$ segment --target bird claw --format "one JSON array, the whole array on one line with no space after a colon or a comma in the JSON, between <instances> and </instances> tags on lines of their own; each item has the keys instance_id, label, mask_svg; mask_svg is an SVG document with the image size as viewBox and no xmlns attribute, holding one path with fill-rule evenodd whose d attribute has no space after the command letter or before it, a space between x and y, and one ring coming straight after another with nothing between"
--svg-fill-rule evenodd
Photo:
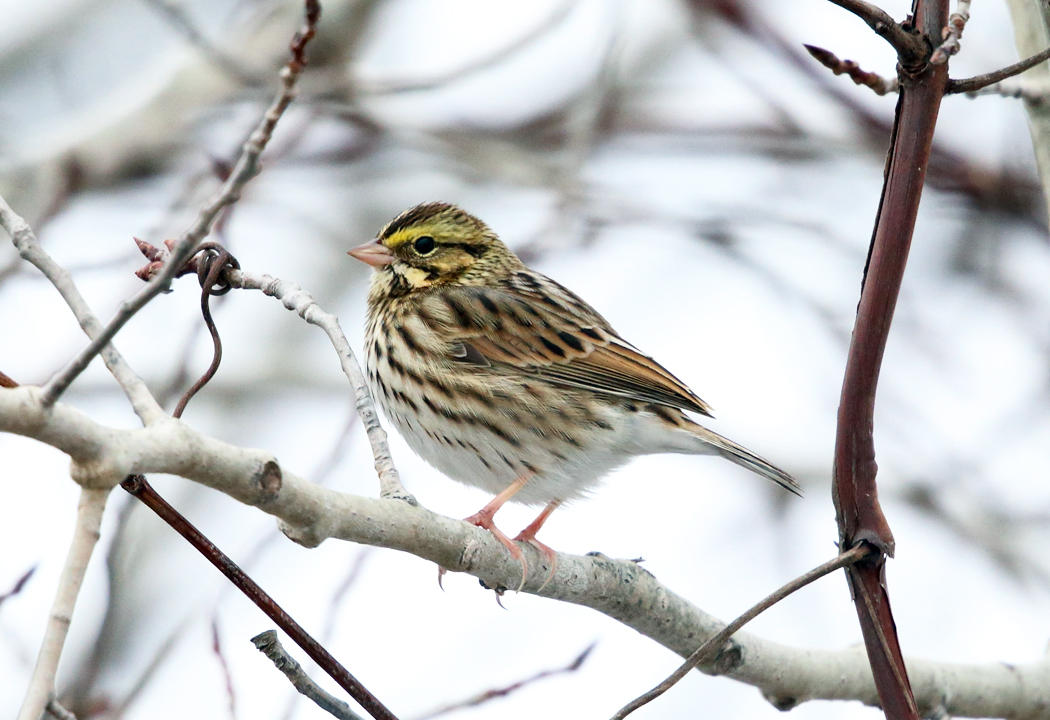
<instances>
[{"instance_id":1,"label":"bird claw","mask_svg":"<svg viewBox=\"0 0 1050 720\"><path fill-rule=\"evenodd\" d=\"M518 560L522 568L521 580L515 591L520 592L524 586L528 575L528 565L522 550L495 525L492 519L492 515L484 510L466 518L465 521L487 530L502 544L506 547L512 557Z\"/></svg>"},{"instance_id":2,"label":"bird claw","mask_svg":"<svg viewBox=\"0 0 1050 720\"><path fill-rule=\"evenodd\" d=\"M557 552L525 531L513 539L519 542L527 542L543 555L547 561L549 568L547 575L540 587L535 592L540 593L553 578L555 574L557 566Z\"/></svg>"}]
</instances>

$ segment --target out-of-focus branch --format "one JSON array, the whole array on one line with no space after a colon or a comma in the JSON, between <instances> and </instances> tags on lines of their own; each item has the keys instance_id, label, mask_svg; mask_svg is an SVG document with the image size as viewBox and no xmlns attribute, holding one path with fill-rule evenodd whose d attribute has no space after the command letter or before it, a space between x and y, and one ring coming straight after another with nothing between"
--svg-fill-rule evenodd
<instances>
[{"instance_id":1,"label":"out-of-focus branch","mask_svg":"<svg viewBox=\"0 0 1050 720\"><path fill-rule=\"evenodd\" d=\"M217 617L213 615L210 626L211 636L211 649L216 658L222 673L228 705L228 716L231 720L235 720L237 716L236 707L236 694L230 667L222 647Z\"/></svg>"},{"instance_id":2,"label":"out-of-focus branch","mask_svg":"<svg viewBox=\"0 0 1050 720\"><path fill-rule=\"evenodd\" d=\"M984 86L979 89L965 92L966 96L972 98L984 95L993 95L1010 98L1022 99L1028 104L1043 104L1050 100L1050 77L1044 79L1031 81L1027 79L1007 80Z\"/></svg>"},{"instance_id":3,"label":"out-of-focus branch","mask_svg":"<svg viewBox=\"0 0 1050 720\"><path fill-rule=\"evenodd\" d=\"M183 6L170 0L144 0L145 4L155 9L164 16L174 30L183 36L189 43L200 51L201 55L217 68L224 72L239 83L246 86L260 86L264 81L260 74L254 72L245 67L233 56L220 47L208 40L188 15Z\"/></svg>"},{"instance_id":4,"label":"out-of-focus branch","mask_svg":"<svg viewBox=\"0 0 1050 720\"><path fill-rule=\"evenodd\" d=\"M202 209L194 222L173 245L169 261L140 292L122 303L113 317L81 352L44 386L44 404L52 404L86 367L98 352L108 344L125 323L158 294L168 288L172 279L202 240L208 235L220 212L238 200L244 187L259 172L259 158L270 139L277 123L295 96L297 80L306 66L305 46L314 35L320 14L320 7L317 0L306 0L304 25L296 34L290 45L291 58L280 72L281 86L276 96L245 143L232 171L218 192Z\"/></svg>"},{"instance_id":5,"label":"out-of-focus branch","mask_svg":"<svg viewBox=\"0 0 1050 720\"><path fill-rule=\"evenodd\" d=\"M0 594L0 604L20 593L36 571L37 565L31 567L18 578L10 590L4 593Z\"/></svg>"},{"instance_id":6,"label":"out-of-focus branch","mask_svg":"<svg viewBox=\"0 0 1050 720\"><path fill-rule=\"evenodd\" d=\"M64 646L76 602L92 552L98 540L102 516L110 488L96 488L84 487L81 493L73 537L60 578L32 675L17 720L39 720L55 691L55 677Z\"/></svg>"},{"instance_id":7,"label":"out-of-focus branch","mask_svg":"<svg viewBox=\"0 0 1050 720\"><path fill-rule=\"evenodd\" d=\"M1032 56L1050 46L1050 6L1030 0L1007 0L1006 4L1011 16L1016 47L1019 57ZM1025 105L1046 211L1050 213L1050 103L1030 103ZM1031 70L1028 79L1039 84L1050 84L1050 65L1038 65Z\"/></svg>"},{"instance_id":8,"label":"out-of-focus branch","mask_svg":"<svg viewBox=\"0 0 1050 720\"><path fill-rule=\"evenodd\" d=\"M56 720L77 720L76 715L59 703L53 696L48 702L46 708L47 712L56 718Z\"/></svg>"},{"instance_id":9,"label":"out-of-focus branch","mask_svg":"<svg viewBox=\"0 0 1050 720\"><path fill-rule=\"evenodd\" d=\"M571 0L563 0L544 17L540 19L533 27L525 29L521 34L503 45L494 48L489 52L470 59L459 66L447 69L429 76L377 81L370 81L366 78L356 77L353 81L353 89L354 93L375 94L388 94L410 92L434 88L467 77L473 73L491 68L502 60L513 55L545 35L564 21L576 7L576 3Z\"/></svg>"},{"instance_id":10,"label":"out-of-focus branch","mask_svg":"<svg viewBox=\"0 0 1050 720\"><path fill-rule=\"evenodd\" d=\"M483 580L488 587L516 587L522 568L489 532L401 501L353 496L314 485L282 468L280 488L265 480L272 475L273 456L263 451L240 448L200 434L181 421L168 419L140 429L109 429L61 402L45 409L37 387L0 390L0 429L39 439L71 455L74 479L112 485L135 471L171 473L191 479L282 519L288 536L312 546L332 537L405 551L454 571L467 572ZM559 553L555 575L549 582L538 554L533 556L524 591L596 609L685 657L696 649L696 641L718 633L725 625L671 591L636 563L600 556L578 556ZM767 699L783 710L810 699L852 699L872 705L879 703L867 660L859 649L832 651L792 648L741 631L703 672L724 675L760 688ZM952 715L976 717L1036 717L1050 705L1050 659L1026 665L964 665L912 659L907 663L920 709L942 707Z\"/></svg>"},{"instance_id":11,"label":"out-of-focus branch","mask_svg":"<svg viewBox=\"0 0 1050 720\"><path fill-rule=\"evenodd\" d=\"M593 642L567 664L561 667L543 670L506 686L485 690L469 698L445 705L422 715L414 720L431 720L436 717L467 708L476 707L497 698L503 698L524 687L549 677L576 672L581 667L595 647Z\"/></svg>"}]
</instances>

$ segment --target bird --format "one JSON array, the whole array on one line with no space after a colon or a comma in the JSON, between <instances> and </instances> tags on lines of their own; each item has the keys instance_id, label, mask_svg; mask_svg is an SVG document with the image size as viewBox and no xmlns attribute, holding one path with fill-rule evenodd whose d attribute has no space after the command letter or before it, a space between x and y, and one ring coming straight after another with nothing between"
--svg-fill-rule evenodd
<instances>
[{"instance_id":1,"label":"bird","mask_svg":"<svg viewBox=\"0 0 1050 720\"><path fill-rule=\"evenodd\" d=\"M449 202L427 202L406 210L385 225L374 239L347 252L373 268L368 294L365 340L366 374L371 393L412 450L448 477L494 494L491 502L464 520L491 532L522 565L522 587L529 568L518 542L531 543L548 561L548 582L553 577L557 554L535 536L557 506L586 495L604 475L636 456L657 453L715 454L801 495L800 485L788 474L742 446L706 428L685 413L711 417L711 408L677 377L618 334L604 317L571 290L524 264L483 221ZM497 511L509 500L544 507L537 517L512 540L493 521Z\"/></svg>"}]
</instances>

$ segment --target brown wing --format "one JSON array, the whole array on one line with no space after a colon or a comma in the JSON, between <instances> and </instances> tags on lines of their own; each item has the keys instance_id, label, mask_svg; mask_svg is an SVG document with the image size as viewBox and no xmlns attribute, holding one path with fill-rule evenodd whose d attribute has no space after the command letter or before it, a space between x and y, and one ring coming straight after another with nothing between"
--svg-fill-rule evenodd
<instances>
[{"instance_id":1,"label":"brown wing","mask_svg":"<svg viewBox=\"0 0 1050 720\"><path fill-rule=\"evenodd\" d=\"M552 383L641 402L652 402L710 415L710 407L664 367L622 339L602 317L581 299L553 281L539 274L523 271L515 274L505 286L498 289L483 287L447 288L432 298L431 312L440 304L451 331L452 349L450 354L456 360L494 366L509 366Z\"/></svg>"}]
</instances>

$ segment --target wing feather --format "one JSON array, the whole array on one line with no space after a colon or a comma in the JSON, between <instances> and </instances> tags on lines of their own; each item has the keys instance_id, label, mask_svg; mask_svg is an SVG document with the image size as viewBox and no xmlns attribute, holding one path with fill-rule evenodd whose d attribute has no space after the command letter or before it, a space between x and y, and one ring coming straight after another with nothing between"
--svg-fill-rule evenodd
<instances>
[{"instance_id":1,"label":"wing feather","mask_svg":"<svg viewBox=\"0 0 1050 720\"><path fill-rule=\"evenodd\" d=\"M669 371L620 337L602 317L581 299L553 281L537 273L519 272L502 288L478 287L445 288L443 293L433 295L428 310L429 315L446 318L446 331L450 336L450 359L482 365L482 359L494 370L509 366L552 383L634 401L655 403L711 415L710 407Z\"/></svg>"}]
</instances>

